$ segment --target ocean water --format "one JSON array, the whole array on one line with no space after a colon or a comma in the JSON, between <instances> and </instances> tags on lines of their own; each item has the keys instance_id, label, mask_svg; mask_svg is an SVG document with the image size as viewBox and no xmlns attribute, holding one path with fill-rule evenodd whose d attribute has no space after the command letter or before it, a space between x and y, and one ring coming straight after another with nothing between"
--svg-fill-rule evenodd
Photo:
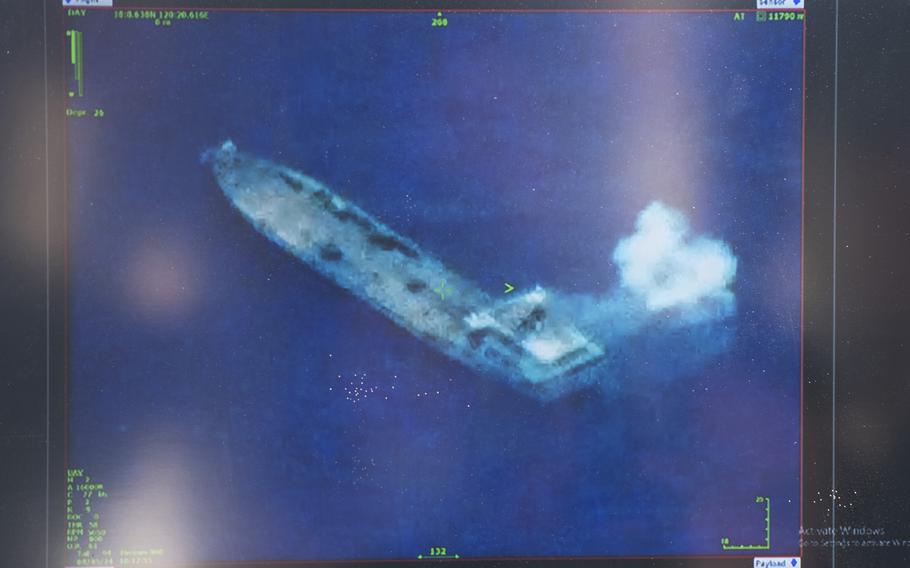
<instances>
[{"instance_id":1,"label":"ocean water","mask_svg":"<svg viewBox=\"0 0 910 568\"><path fill-rule=\"evenodd\" d=\"M208 22L176 22L165 30L149 21L121 21L102 11L83 18L86 108L104 108L103 120L69 120L70 208L70 463L104 482L110 497L97 508L113 548L163 548L171 560L412 558L436 545L465 557L719 554L722 536L746 545L763 542L764 513L755 496L772 499L773 553L798 550L802 24L732 20L732 14L649 13L447 14L449 26L436 29L422 13L211 13ZM624 363L608 389L590 388L545 403L449 360L268 241L230 207L199 155L228 138L243 150L313 175L493 294L508 280L521 291L538 284L573 295L607 295L619 282L613 251L645 207L658 200L686 216L693 233L726 242L737 258L735 315L723 320L724 342L714 333L653 341L647 330L625 345Z\"/></svg>"}]
</instances>

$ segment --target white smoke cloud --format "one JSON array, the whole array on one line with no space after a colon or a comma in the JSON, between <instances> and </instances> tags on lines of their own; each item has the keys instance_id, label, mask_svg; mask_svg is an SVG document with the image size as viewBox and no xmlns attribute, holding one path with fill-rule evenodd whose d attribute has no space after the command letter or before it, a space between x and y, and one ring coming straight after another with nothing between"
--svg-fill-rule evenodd
<instances>
[{"instance_id":1,"label":"white smoke cloud","mask_svg":"<svg viewBox=\"0 0 910 568\"><path fill-rule=\"evenodd\" d=\"M736 337L735 296L731 287L737 271L737 260L727 242L703 235L691 234L690 224L684 214L659 202L653 202L639 213L633 233L619 240L611 257L619 272L619 281L603 295L548 292L548 317L556 321L569 321L594 343L604 346L609 356L574 379L575 384L596 384L611 395L619 392L649 394L658 391L660 386L681 378L697 376L707 362L730 349Z\"/></svg>"},{"instance_id":2,"label":"white smoke cloud","mask_svg":"<svg viewBox=\"0 0 910 568\"><path fill-rule=\"evenodd\" d=\"M692 319L702 319L728 315L733 312L735 298L729 287L735 277L737 260L727 243L704 236L690 237L688 220L683 214L658 202L653 202L638 215L634 234L620 240L613 253L613 259L620 271L621 287L641 298L649 311L654 312L677 308Z\"/></svg>"}]
</instances>

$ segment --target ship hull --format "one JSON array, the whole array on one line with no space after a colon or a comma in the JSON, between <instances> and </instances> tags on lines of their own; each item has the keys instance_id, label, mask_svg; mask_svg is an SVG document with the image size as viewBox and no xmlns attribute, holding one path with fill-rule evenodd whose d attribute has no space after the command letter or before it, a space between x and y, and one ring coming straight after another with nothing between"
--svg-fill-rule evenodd
<instances>
[{"instance_id":1,"label":"ship hull","mask_svg":"<svg viewBox=\"0 0 910 568\"><path fill-rule=\"evenodd\" d=\"M229 141L208 154L216 180L227 198L259 232L312 268L379 311L395 323L448 356L481 371L502 378L523 391L548 399L588 383L583 372L604 358L604 349L589 340L569 322L554 321L548 310L549 294L542 288L497 301L471 281L454 272L422 248L310 176L277 164L242 153Z\"/></svg>"}]
</instances>

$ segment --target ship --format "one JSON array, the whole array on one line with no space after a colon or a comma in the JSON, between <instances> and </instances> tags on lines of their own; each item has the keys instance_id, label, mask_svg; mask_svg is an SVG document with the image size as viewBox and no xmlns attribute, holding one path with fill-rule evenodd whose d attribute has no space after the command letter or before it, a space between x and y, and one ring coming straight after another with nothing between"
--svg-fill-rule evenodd
<instances>
[{"instance_id":1,"label":"ship","mask_svg":"<svg viewBox=\"0 0 910 568\"><path fill-rule=\"evenodd\" d=\"M502 294L497 300L472 281L450 269L418 245L312 177L288 167L241 152L231 140L205 153L217 183L228 200L259 233L310 267L441 353L487 376L499 378L524 393L546 401L591 384L590 370L605 358L605 347L595 342L552 307L559 297L538 285L522 293Z\"/></svg>"}]
</instances>

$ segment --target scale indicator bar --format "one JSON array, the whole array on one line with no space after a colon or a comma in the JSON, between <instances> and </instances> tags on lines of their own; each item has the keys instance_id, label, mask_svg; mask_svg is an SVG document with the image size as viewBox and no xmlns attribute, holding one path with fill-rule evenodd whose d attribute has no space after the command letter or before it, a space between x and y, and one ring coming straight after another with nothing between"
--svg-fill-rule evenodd
<instances>
[{"instance_id":1,"label":"scale indicator bar","mask_svg":"<svg viewBox=\"0 0 910 568\"><path fill-rule=\"evenodd\" d=\"M722 548L725 550L748 551L757 550L770 550L771 538L771 501L769 497L761 496L755 497L755 503L762 504L764 511L764 544L740 545L731 543L729 538L722 538L721 541Z\"/></svg>"}]
</instances>

